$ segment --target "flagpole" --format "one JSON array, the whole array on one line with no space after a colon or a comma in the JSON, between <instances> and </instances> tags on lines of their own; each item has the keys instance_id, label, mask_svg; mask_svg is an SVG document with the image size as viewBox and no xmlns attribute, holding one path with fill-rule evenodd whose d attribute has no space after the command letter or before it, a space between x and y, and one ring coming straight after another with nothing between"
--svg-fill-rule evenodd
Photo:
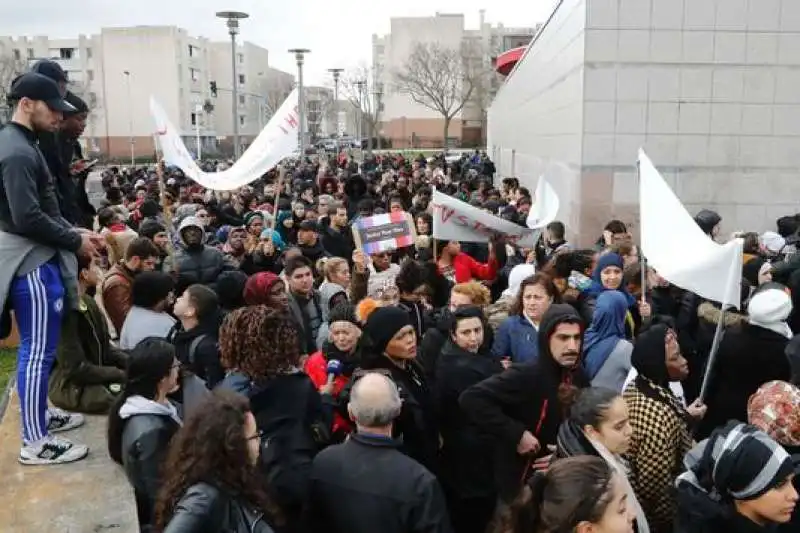
<instances>
[{"instance_id":1,"label":"flagpole","mask_svg":"<svg viewBox=\"0 0 800 533\"><path fill-rule=\"evenodd\" d=\"M284 164L279 164L278 168L279 172L275 194L274 206L272 215L272 219L269 223L269 228L274 230L278 214L279 202L283 186L284 178L286 172Z\"/></svg>"},{"instance_id":2,"label":"flagpole","mask_svg":"<svg viewBox=\"0 0 800 533\"><path fill-rule=\"evenodd\" d=\"M723 301L721 304L720 312L708 360L705 369L702 383L698 399L703 403L707 393L712 372L716 359L721 341L724 331L724 324L726 312L727 301ZM738 274L741 262L734 262L730 265L727 281L727 286L730 287L733 281ZM745 302L740 302L741 306Z\"/></svg>"}]
</instances>

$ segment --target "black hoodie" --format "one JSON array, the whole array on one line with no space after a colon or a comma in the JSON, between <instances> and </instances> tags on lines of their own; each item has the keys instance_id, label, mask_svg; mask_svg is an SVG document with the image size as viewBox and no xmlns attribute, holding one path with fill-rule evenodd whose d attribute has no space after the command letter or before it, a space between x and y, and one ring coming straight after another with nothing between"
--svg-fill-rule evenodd
<instances>
[{"instance_id":1,"label":"black hoodie","mask_svg":"<svg viewBox=\"0 0 800 533\"><path fill-rule=\"evenodd\" d=\"M550 350L550 338L559 324L566 322L584 324L572 306L565 304L553 304L545 314L540 325L538 339L540 356L536 362L514 364L505 371L467 389L460 397L460 404L463 410L479 428L495 437L496 445L495 473L501 498L511 502L518 494L521 486L528 474L528 466L533 458L517 455L516 448L524 432L529 431L537 438L541 446L539 456L549 453L546 445L556 445L558 427L566 417L566 406L560 405L558 392L562 383L583 387L588 386L588 382L581 369L580 361L573 367L568 369L561 366L553 359Z\"/></svg>"}]
</instances>

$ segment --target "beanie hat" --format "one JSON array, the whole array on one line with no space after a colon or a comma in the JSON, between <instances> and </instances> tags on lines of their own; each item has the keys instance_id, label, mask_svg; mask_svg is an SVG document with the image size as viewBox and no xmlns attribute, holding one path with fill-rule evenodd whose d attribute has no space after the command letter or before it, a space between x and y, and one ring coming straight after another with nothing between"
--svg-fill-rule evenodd
<instances>
[{"instance_id":1,"label":"beanie hat","mask_svg":"<svg viewBox=\"0 0 800 533\"><path fill-rule=\"evenodd\" d=\"M718 495L726 501L735 500L754 500L782 483L795 471L791 456L773 439L755 426L732 421L724 427L716 429L709 438L697 444L684 458L684 465L688 471L678 477L676 483L679 492L691 487L713 499Z\"/></svg>"},{"instance_id":2,"label":"beanie hat","mask_svg":"<svg viewBox=\"0 0 800 533\"><path fill-rule=\"evenodd\" d=\"M391 306L376 309L368 318L365 327L365 332L372 342L372 346L377 354L382 354L394 335L406 326L411 325L410 319L408 313L398 307Z\"/></svg>"},{"instance_id":3,"label":"beanie hat","mask_svg":"<svg viewBox=\"0 0 800 533\"><path fill-rule=\"evenodd\" d=\"M328 316L328 324L332 324L335 322L349 322L361 329L361 325L356 318L355 311L355 307L349 303L341 303L331 309Z\"/></svg>"},{"instance_id":4,"label":"beanie hat","mask_svg":"<svg viewBox=\"0 0 800 533\"><path fill-rule=\"evenodd\" d=\"M749 321L751 324L759 326L766 327L785 322L792 310L792 305L791 298L785 291L777 289L769 289L757 292L751 298L747 308Z\"/></svg>"},{"instance_id":5,"label":"beanie hat","mask_svg":"<svg viewBox=\"0 0 800 533\"><path fill-rule=\"evenodd\" d=\"M247 305L266 305L270 289L277 282L282 281L277 275L269 271L257 273L249 277L244 287L244 300Z\"/></svg>"}]
</instances>

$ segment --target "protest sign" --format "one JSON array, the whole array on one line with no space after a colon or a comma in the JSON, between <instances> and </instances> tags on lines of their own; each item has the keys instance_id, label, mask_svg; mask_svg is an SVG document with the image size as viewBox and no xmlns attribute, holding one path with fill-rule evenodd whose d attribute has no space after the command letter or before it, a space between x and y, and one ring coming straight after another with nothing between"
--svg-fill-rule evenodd
<instances>
[{"instance_id":1,"label":"protest sign","mask_svg":"<svg viewBox=\"0 0 800 533\"><path fill-rule=\"evenodd\" d=\"M298 102L298 93L296 88L284 102L265 127L241 157L229 169L219 172L205 172L201 170L186 147L174 125L170 122L165 111L152 96L150 102L151 114L156 124L156 136L166 163L178 167L190 178L204 187L215 190L234 190L259 178L285 158L291 156L298 146L299 119L297 110Z\"/></svg>"},{"instance_id":2,"label":"protest sign","mask_svg":"<svg viewBox=\"0 0 800 533\"><path fill-rule=\"evenodd\" d=\"M481 209L468 204L438 191L434 190L432 199L433 213L433 235L435 239L469 242L489 242L492 237L498 235L503 235L508 243L523 247L533 248L538 240L542 229L534 229L521 226L493 215Z\"/></svg>"},{"instance_id":3,"label":"protest sign","mask_svg":"<svg viewBox=\"0 0 800 533\"><path fill-rule=\"evenodd\" d=\"M369 217L359 218L353 221L352 230L356 247L368 254L394 250L400 248L414 245L416 238L416 233L412 216L405 212L393 212Z\"/></svg>"},{"instance_id":4,"label":"protest sign","mask_svg":"<svg viewBox=\"0 0 800 533\"><path fill-rule=\"evenodd\" d=\"M536 229L543 228L555 220L557 215L560 204L559 197L544 175L541 175L539 179L535 193L534 203L532 205L525 223L529 228Z\"/></svg>"}]
</instances>

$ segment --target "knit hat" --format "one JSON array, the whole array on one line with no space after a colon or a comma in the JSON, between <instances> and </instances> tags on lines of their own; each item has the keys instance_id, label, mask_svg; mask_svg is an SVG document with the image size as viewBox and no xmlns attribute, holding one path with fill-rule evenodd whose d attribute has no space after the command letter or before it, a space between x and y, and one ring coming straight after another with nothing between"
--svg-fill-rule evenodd
<instances>
[{"instance_id":1,"label":"knit hat","mask_svg":"<svg viewBox=\"0 0 800 533\"><path fill-rule=\"evenodd\" d=\"M249 277L244 287L244 300L247 305L266 305L271 287L276 283L282 280L275 274L271 272L259 272Z\"/></svg>"},{"instance_id":2,"label":"knit hat","mask_svg":"<svg viewBox=\"0 0 800 533\"><path fill-rule=\"evenodd\" d=\"M759 388L750 398L748 404L748 421L784 446L800 446L800 404L800 388L783 381L770 381Z\"/></svg>"},{"instance_id":3,"label":"knit hat","mask_svg":"<svg viewBox=\"0 0 800 533\"><path fill-rule=\"evenodd\" d=\"M698 490L711 500L754 500L782 483L795 471L792 459L782 446L768 435L754 426L732 421L724 427L716 429L709 438L699 443L685 455L684 462L687 471L676 479L676 485L679 491L687 489Z\"/></svg>"},{"instance_id":4,"label":"knit hat","mask_svg":"<svg viewBox=\"0 0 800 533\"><path fill-rule=\"evenodd\" d=\"M361 329L361 325L356 318L355 311L355 307L349 303L341 303L331 309L328 316L328 324L332 324L335 322L349 322Z\"/></svg>"},{"instance_id":5,"label":"knit hat","mask_svg":"<svg viewBox=\"0 0 800 533\"><path fill-rule=\"evenodd\" d=\"M769 289L755 293L750 300L747 310L750 324L756 325L764 327L780 323L785 322L792 310L792 306L791 297L784 291L776 289Z\"/></svg>"},{"instance_id":6,"label":"knit hat","mask_svg":"<svg viewBox=\"0 0 800 533\"><path fill-rule=\"evenodd\" d=\"M391 306L379 308L372 312L367 320L364 331L372 342L372 346L376 354L382 354L394 335L406 326L411 325L410 319L408 313L398 307Z\"/></svg>"}]
</instances>

